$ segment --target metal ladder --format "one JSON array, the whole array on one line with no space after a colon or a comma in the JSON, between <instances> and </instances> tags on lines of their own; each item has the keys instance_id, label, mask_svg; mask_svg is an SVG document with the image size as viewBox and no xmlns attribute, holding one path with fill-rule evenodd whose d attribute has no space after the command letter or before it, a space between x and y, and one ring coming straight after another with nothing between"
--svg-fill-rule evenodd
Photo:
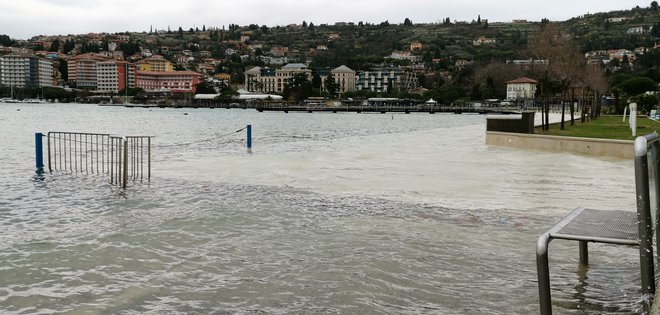
<instances>
[{"instance_id":1,"label":"metal ladder","mask_svg":"<svg viewBox=\"0 0 660 315\"><path fill-rule=\"evenodd\" d=\"M588 265L588 242L592 242L639 246L642 289L642 293L655 294L653 250L653 224L651 216L649 180L649 156L650 152L656 199L655 210L660 211L660 181L658 177L660 142L656 133L638 137L634 141L635 161L635 179L637 207L637 212L617 210L599 210L578 208L538 238L536 249L537 271L538 276L540 311L544 315L552 314L550 279L548 263L548 251L549 243L554 239L574 240L579 242L579 255L581 264ZM658 248L660 253L660 244L656 244Z\"/></svg>"}]
</instances>

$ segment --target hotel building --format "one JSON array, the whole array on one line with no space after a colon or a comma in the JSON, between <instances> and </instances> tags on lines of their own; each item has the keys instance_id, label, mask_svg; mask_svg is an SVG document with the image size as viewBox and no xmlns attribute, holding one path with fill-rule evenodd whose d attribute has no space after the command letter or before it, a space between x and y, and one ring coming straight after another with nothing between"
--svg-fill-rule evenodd
<instances>
[{"instance_id":1,"label":"hotel building","mask_svg":"<svg viewBox=\"0 0 660 315\"><path fill-rule=\"evenodd\" d=\"M11 54L0 57L0 84L7 86L22 87L44 87L53 86L53 69L52 62L44 58L38 57L34 55L24 54Z\"/></svg>"}]
</instances>

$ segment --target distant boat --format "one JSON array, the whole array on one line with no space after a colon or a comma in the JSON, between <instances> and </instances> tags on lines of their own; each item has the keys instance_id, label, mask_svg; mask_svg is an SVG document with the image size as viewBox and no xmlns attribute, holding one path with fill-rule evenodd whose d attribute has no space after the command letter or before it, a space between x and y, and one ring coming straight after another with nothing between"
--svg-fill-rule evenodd
<instances>
[{"instance_id":1,"label":"distant boat","mask_svg":"<svg viewBox=\"0 0 660 315\"><path fill-rule=\"evenodd\" d=\"M16 100L18 99L8 98L1 98L0 101L0 103L19 103L22 101Z\"/></svg>"},{"instance_id":2,"label":"distant boat","mask_svg":"<svg viewBox=\"0 0 660 315\"><path fill-rule=\"evenodd\" d=\"M44 99L25 99L20 102L24 103L37 104L43 104L48 102Z\"/></svg>"}]
</instances>

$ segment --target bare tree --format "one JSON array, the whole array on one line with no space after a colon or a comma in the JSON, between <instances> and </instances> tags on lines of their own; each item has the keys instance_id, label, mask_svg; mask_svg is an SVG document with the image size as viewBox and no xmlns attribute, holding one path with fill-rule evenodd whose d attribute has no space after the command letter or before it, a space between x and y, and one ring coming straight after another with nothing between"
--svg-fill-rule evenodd
<instances>
[{"instance_id":1,"label":"bare tree","mask_svg":"<svg viewBox=\"0 0 660 315\"><path fill-rule=\"evenodd\" d=\"M603 70L601 66L597 64L587 64L584 68L583 74L580 78L582 85L590 92L592 100L591 102L595 108L592 108L591 113L592 118L599 116L601 111L600 96L601 95L606 92L609 86ZM586 113L582 113L582 121L584 121Z\"/></svg>"},{"instance_id":2,"label":"bare tree","mask_svg":"<svg viewBox=\"0 0 660 315\"><path fill-rule=\"evenodd\" d=\"M553 38L556 32L553 26L549 25L545 25L536 35L534 39L530 41L530 52L532 55L534 60L542 60L546 61L552 53ZM536 68L533 70L539 71L541 75L540 86L541 96L540 94L542 117L542 122L543 130L546 131L549 129L549 105L547 100L549 71L550 62L543 62Z\"/></svg>"},{"instance_id":3,"label":"bare tree","mask_svg":"<svg viewBox=\"0 0 660 315\"><path fill-rule=\"evenodd\" d=\"M485 95L494 98L502 98L506 97L506 82L515 79L524 75L523 71L518 66L507 64L500 62L495 62L489 64L484 67L477 67L475 71L475 82L476 82L485 86L486 91Z\"/></svg>"},{"instance_id":4,"label":"bare tree","mask_svg":"<svg viewBox=\"0 0 660 315\"><path fill-rule=\"evenodd\" d=\"M532 42L533 46L532 51L536 58L547 61L542 64L543 77L541 86L543 105L545 114L544 121L544 130L548 130L549 126L548 81L551 79L557 80L561 85L562 95L562 108L561 129L564 129L566 105L568 97L569 91L573 83L578 81L584 74L586 64L584 56L580 51L573 37L567 34L562 33L552 25L548 24L540 31ZM571 105L571 117L573 117L573 109Z\"/></svg>"}]
</instances>

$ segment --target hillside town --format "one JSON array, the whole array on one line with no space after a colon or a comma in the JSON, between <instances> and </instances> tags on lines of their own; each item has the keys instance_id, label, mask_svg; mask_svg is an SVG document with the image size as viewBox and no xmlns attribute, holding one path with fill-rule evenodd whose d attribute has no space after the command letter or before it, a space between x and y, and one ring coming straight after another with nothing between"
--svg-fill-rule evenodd
<instances>
[{"instance_id":1,"label":"hillside town","mask_svg":"<svg viewBox=\"0 0 660 315\"><path fill-rule=\"evenodd\" d=\"M470 22L445 19L441 23L415 24L407 18L400 24L391 24L387 21L379 24L338 22L333 25L315 25L311 22L272 27L258 25L198 28L157 29L152 26L148 31L130 33L35 36L28 40L15 40L0 34L0 98L27 98L105 100L123 95L143 99L191 99L196 94L207 94L226 99L247 93L280 96L289 101L300 101L312 96L340 99L344 98L393 97L436 100L446 104L471 101L533 99L539 95L513 92L515 80L540 83L544 73L549 74L547 87L557 96L569 88L586 88L610 95L625 91L614 87L633 77L644 77L657 83L660 79L657 57L660 53L660 14L656 6L625 11L583 16L564 22L515 20L507 23L491 23L480 16ZM574 53L561 57L572 59L560 64L556 51L541 51L543 36L558 36L566 52ZM593 77L589 80L572 78L570 87L560 68L578 64Z\"/></svg>"}]
</instances>

